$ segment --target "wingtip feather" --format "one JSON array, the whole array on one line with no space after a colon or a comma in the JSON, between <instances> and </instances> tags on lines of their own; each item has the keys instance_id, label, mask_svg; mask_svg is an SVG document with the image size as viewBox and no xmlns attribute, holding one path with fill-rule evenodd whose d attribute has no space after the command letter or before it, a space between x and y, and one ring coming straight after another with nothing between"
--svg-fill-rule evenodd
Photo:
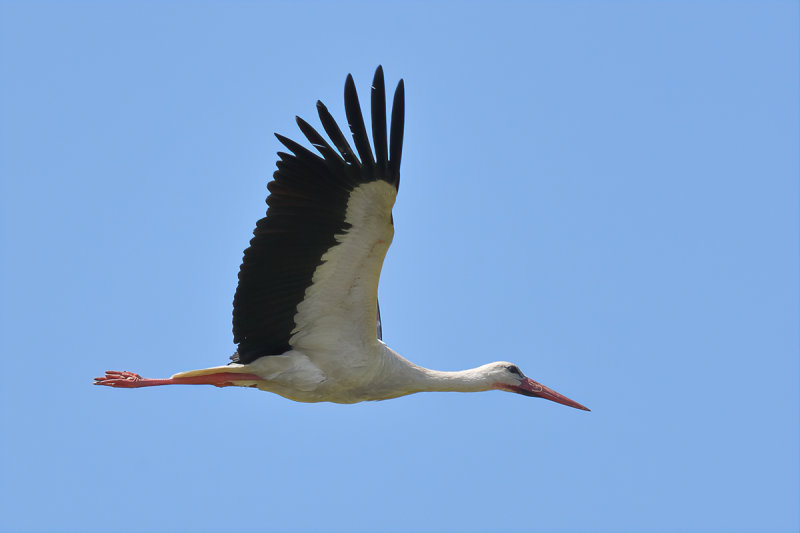
<instances>
[{"instance_id":1,"label":"wingtip feather","mask_svg":"<svg viewBox=\"0 0 800 533\"><path fill-rule=\"evenodd\" d=\"M400 167L402 152L404 125L404 82L402 78L396 88L393 101L390 135L390 147L389 162L392 174L395 183L399 188Z\"/></svg>"},{"instance_id":2,"label":"wingtip feather","mask_svg":"<svg viewBox=\"0 0 800 533\"><path fill-rule=\"evenodd\" d=\"M386 100L383 67L379 65L376 70L373 79L371 90L371 107L372 123L373 143L375 150L375 157L379 171L383 177L387 177L388 173L388 155L387 134L386 111Z\"/></svg>"},{"instance_id":3,"label":"wingtip feather","mask_svg":"<svg viewBox=\"0 0 800 533\"><path fill-rule=\"evenodd\" d=\"M369 138L367 134L363 116L356 88L352 75L348 75L345 84L344 97L346 114L349 128L362 165L370 168L374 166L374 160Z\"/></svg>"}]
</instances>

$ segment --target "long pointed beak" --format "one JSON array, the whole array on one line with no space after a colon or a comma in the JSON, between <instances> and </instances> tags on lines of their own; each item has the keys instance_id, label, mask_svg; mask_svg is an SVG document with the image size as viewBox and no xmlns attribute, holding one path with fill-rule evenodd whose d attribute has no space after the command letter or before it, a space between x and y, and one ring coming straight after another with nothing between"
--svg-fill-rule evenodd
<instances>
[{"instance_id":1,"label":"long pointed beak","mask_svg":"<svg viewBox=\"0 0 800 533\"><path fill-rule=\"evenodd\" d=\"M519 387L511 387L512 391L523 395L543 398L561 404L581 410L590 411L590 409L537 382L527 377L524 378Z\"/></svg>"}]
</instances>

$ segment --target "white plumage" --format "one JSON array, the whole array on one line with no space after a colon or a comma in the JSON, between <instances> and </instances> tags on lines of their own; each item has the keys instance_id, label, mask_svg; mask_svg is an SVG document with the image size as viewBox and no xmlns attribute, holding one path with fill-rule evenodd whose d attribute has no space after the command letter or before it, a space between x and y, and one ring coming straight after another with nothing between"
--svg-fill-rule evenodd
<instances>
[{"instance_id":1,"label":"white plumage","mask_svg":"<svg viewBox=\"0 0 800 533\"><path fill-rule=\"evenodd\" d=\"M298 125L322 158L283 136L277 137L292 153L279 152L278 169L270 186L267 216L257 223L251 245L245 252L234 303L234 339L239 348L228 365L178 373L167 379L147 379L130 372L109 371L94 383L123 389L173 384L255 387L296 401L349 403L388 399L423 391L451 391L468 392L503 390L543 398L584 410L589 409L524 376L513 363L497 362L458 372L442 372L419 367L399 355L381 341L377 291L381 267L395 232L391 213L398 191L404 115L404 89L402 79L395 94L392 111L391 136L387 145L383 71L377 68L371 92L372 129L375 154L374 158L351 76L345 85L345 107L358 158L325 107L318 101L320 119L336 149L332 148L312 127L298 118Z\"/></svg>"}]
</instances>

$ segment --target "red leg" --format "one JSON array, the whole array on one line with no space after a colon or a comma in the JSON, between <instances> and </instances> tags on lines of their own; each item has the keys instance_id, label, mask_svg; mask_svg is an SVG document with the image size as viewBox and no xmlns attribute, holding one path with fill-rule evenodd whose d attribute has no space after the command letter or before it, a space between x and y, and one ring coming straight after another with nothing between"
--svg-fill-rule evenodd
<instances>
[{"instance_id":1,"label":"red leg","mask_svg":"<svg viewBox=\"0 0 800 533\"><path fill-rule=\"evenodd\" d=\"M105 377L96 377L94 384L108 386L118 388L134 388L165 385L180 384L205 384L214 385L219 387L232 386L234 381L247 380L264 380L259 376L252 374L230 372L226 372L196 376L161 379L157 379L143 378L137 374L125 371L107 371Z\"/></svg>"}]
</instances>

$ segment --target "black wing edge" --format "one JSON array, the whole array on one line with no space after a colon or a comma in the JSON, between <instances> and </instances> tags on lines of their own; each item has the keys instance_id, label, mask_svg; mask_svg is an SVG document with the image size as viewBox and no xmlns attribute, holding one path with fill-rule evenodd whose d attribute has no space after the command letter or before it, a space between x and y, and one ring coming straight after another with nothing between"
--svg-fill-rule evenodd
<instances>
[{"instance_id":1,"label":"black wing edge","mask_svg":"<svg viewBox=\"0 0 800 533\"><path fill-rule=\"evenodd\" d=\"M377 306L377 312L376 316L377 320L377 337L378 341L383 339L382 334L382 320L381 318L379 302L376 302Z\"/></svg>"},{"instance_id":2,"label":"black wing edge","mask_svg":"<svg viewBox=\"0 0 800 533\"><path fill-rule=\"evenodd\" d=\"M257 224L249 247L245 250L233 303L233 333L238 349L230 358L232 362L246 364L266 355L278 355L291 349L289 342L295 325L294 317L324 253L336 244L335 235L347 231L344 219L350 192L358 185L380 179L399 187L400 167L404 126L404 87L401 79L394 94L387 150L386 102L383 69L378 65L371 88L373 154L352 75L347 76L344 93L346 115L355 148L355 152L323 103L317 102L319 118L332 146L308 123L297 117L299 129L320 155L281 135L275 136L290 152L278 152L277 169L268 185L267 214ZM382 337L379 313L376 335Z\"/></svg>"}]
</instances>

